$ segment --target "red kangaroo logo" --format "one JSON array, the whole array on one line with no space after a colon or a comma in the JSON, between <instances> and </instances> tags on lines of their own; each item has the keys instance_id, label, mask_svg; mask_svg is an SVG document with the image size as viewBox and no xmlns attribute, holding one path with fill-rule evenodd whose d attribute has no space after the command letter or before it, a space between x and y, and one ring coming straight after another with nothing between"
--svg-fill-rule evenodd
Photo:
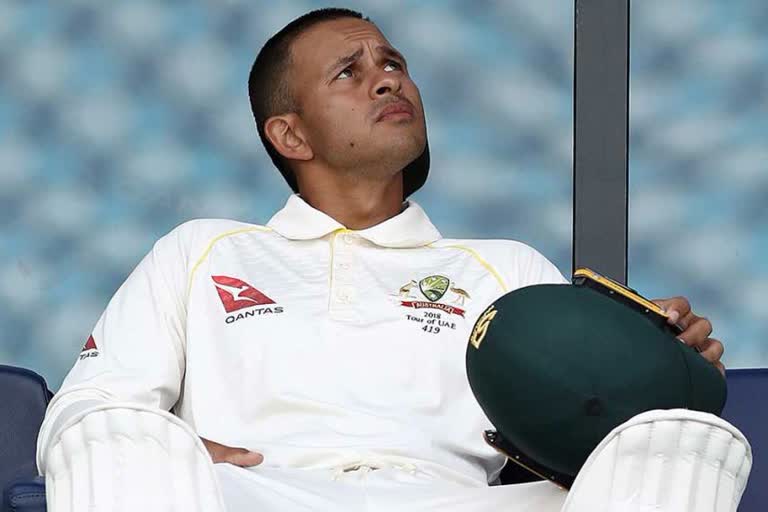
<instances>
[{"instance_id":1,"label":"red kangaroo logo","mask_svg":"<svg viewBox=\"0 0 768 512\"><path fill-rule=\"evenodd\" d=\"M227 313L231 313L237 310L258 305L274 304L274 301L249 284L241 280L226 276L211 276L216 285L215 286L218 294ZM231 292L221 287L222 286L235 290L236 296Z\"/></svg>"}]
</instances>

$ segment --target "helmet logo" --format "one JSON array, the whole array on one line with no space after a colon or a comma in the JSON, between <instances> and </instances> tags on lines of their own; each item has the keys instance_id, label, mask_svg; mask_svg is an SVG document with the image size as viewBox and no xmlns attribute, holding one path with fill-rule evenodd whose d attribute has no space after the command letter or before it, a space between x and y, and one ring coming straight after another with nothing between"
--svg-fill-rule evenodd
<instances>
[{"instance_id":1,"label":"helmet logo","mask_svg":"<svg viewBox=\"0 0 768 512\"><path fill-rule=\"evenodd\" d=\"M496 310L494 305L491 305L480 317L475 326L470 336L470 344L479 350L480 345L485 337L490 323L495 317L498 311Z\"/></svg>"}]
</instances>

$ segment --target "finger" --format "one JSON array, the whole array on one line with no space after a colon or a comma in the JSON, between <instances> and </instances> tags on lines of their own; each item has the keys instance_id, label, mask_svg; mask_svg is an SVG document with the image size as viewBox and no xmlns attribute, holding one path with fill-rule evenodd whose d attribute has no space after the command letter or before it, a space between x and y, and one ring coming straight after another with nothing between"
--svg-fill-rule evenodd
<instances>
[{"instance_id":1,"label":"finger","mask_svg":"<svg viewBox=\"0 0 768 512\"><path fill-rule=\"evenodd\" d=\"M263 455L259 453L250 451L243 448L231 448L225 457L225 461L241 467L247 467L259 465L263 462Z\"/></svg>"},{"instance_id":2,"label":"finger","mask_svg":"<svg viewBox=\"0 0 768 512\"><path fill-rule=\"evenodd\" d=\"M726 377L726 370L724 365L720 361L716 361L718 362L713 363L715 367L719 370L723 377Z\"/></svg>"},{"instance_id":3,"label":"finger","mask_svg":"<svg viewBox=\"0 0 768 512\"><path fill-rule=\"evenodd\" d=\"M221 454L225 452L228 447L202 437L200 438L211 457L213 463L217 463L222 462Z\"/></svg>"},{"instance_id":4,"label":"finger","mask_svg":"<svg viewBox=\"0 0 768 512\"><path fill-rule=\"evenodd\" d=\"M678 320L677 324L685 330L696 320L700 318L691 311L689 311L686 315L682 317Z\"/></svg>"},{"instance_id":5,"label":"finger","mask_svg":"<svg viewBox=\"0 0 768 512\"><path fill-rule=\"evenodd\" d=\"M671 310L667 312L668 319L667 317L667 323L671 325L677 324L680 319L680 313L675 310Z\"/></svg>"},{"instance_id":6,"label":"finger","mask_svg":"<svg viewBox=\"0 0 768 512\"><path fill-rule=\"evenodd\" d=\"M250 451L244 448L236 448L225 445L200 437L200 438L211 456L213 463L218 463L227 462L241 466L254 466L263 462L263 455L259 453Z\"/></svg>"},{"instance_id":7,"label":"finger","mask_svg":"<svg viewBox=\"0 0 768 512\"><path fill-rule=\"evenodd\" d=\"M691 307L689 302L685 297L680 296L667 299L656 299L652 301L660 306L670 318L669 323L676 323L678 319L683 317L691 311ZM678 313L676 318L673 312Z\"/></svg>"},{"instance_id":8,"label":"finger","mask_svg":"<svg viewBox=\"0 0 768 512\"><path fill-rule=\"evenodd\" d=\"M708 337L712 332L712 324L708 319L701 317L696 317L678 337L684 341L687 345L694 347L701 348L700 345L705 342Z\"/></svg>"},{"instance_id":9,"label":"finger","mask_svg":"<svg viewBox=\"0 0 768 512\"><path fill-rule=\"evenodd\" d=\"M710 362L714 364L720 361L724 353L724 345L719 340L712 338L708 338L700 345L701 351L701 356Z\"/></svg>"}]
</instances>

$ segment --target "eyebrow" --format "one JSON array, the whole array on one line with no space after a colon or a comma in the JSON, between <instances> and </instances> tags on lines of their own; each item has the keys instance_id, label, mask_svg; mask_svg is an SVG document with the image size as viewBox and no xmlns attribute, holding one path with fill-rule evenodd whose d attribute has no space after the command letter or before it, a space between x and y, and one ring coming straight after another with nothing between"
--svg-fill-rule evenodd
<instances>
[{"instance_id":1,"label":"eyebrow","mask_svg":"<svg viewBox=\"0 0 768 512\"><path fill-rule=\"evenodd\" d=\"M327 72L330 73L339 68L343 66L345 67L353 63L361 57L363 52L363 48L360 48L353 53L353 54L339 58L330 66L328 68Z\"/></svg>"},{"instance_id":2,"label":"eyebrow","mask_svg":"<svg viewBox=\"0 0 768 512\"><path fill-rule=\"evenodd\" d=\"M407 62L404 56L398 51L393 48L388 46L381 45L377 47L377 50L386 55L401 61L407 66Z\"/></svg>"},{"instance_id":3,"label":"eyebrow","mask_svg":"<svg viewBox=\"0 0 768 512\"><path fill-rule=\"evenodd\" d=\"M329 74L337 69L351 65L361 57L364 49L360 48L351 54L340 58L327 68L327 73ZM400 52L388 46L380 45L375 49L379 52L391 58L394 58L402 62L407 68L407 62Z\"/></svg>"}]
</instances>

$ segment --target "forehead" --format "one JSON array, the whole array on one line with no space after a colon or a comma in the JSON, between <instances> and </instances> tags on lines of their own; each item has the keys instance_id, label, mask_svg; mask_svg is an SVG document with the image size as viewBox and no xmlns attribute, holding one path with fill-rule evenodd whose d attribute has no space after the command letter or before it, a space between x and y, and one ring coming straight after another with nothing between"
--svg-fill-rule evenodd
<instances>
[{"instance_id":1,"label":"forehead","mask_svg":"<svg viewBox=\"0 0 768 512\"><path fill-rule=\"evenodd\" d=\"M312 69L320 70L329 63L367 44L392 46L375 25L360 19L352 18L341 18L333 20L321 22L313 26L300 35L294 42L292 46L292 56L295 63L300 64L299 69L308 70Z\"/></svg>"}]
</instances>

